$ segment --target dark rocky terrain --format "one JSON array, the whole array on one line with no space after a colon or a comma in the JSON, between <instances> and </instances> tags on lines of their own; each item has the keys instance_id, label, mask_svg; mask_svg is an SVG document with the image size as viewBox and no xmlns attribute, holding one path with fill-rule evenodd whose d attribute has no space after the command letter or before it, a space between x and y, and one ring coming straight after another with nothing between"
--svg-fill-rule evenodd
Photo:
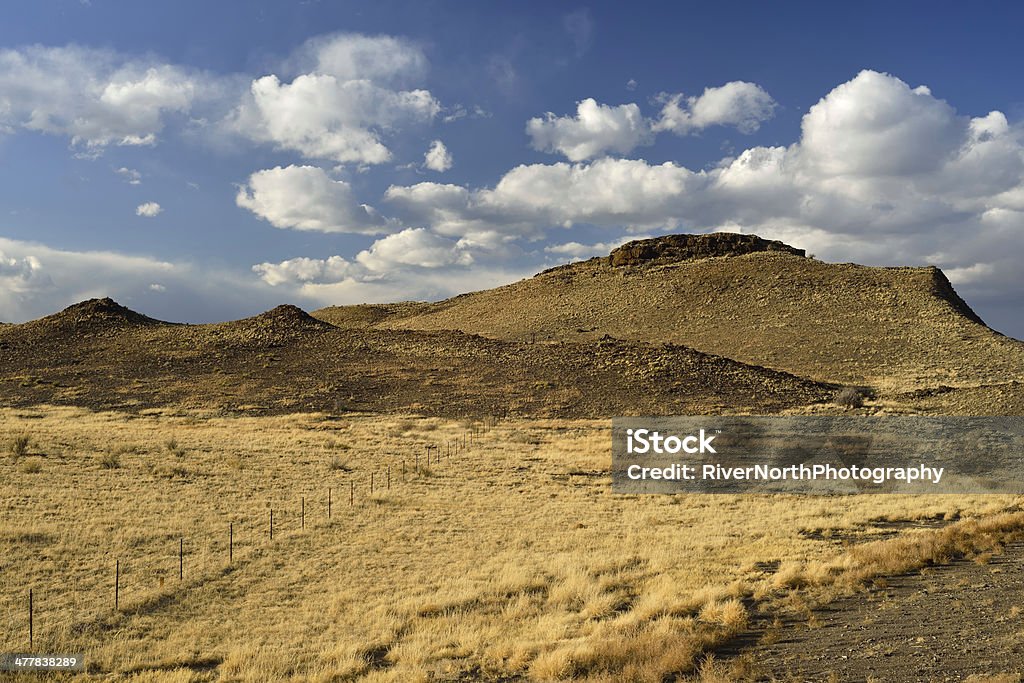
<instances>
[{"instance_id":1,"label":"dark rocky terrain","mask_svg":"<svg viewBox=\"0 0 1024 683\"><path fill-rule=\"evenodd\" d=\"M0 385L5 405L52 403L127 409L181 404L231 411L416 411L436 415L503 414L573 417L730 412L825 412L840 385L860 385L872 398L866 411L978 414L1024 413L1024 344L985 327L937 268L877 268L820 262L787 245L751 235L677 235L628 243L605 257L559 267L514 284L438 302L333 307L310 313L286 305L247 319L210 325L184 325L158 321L105 299L87 301L36 321L0 327Z\"/></svg>"},{"instance_id":2,"label":"dark rocky terrain","mask_svg":"<svg viewBox=\"0 0 1024 683\"><path fill-rule=\"evenodd\" d=\"M530 343L489 339L452 331L427 332L337 328L292 306L281 306L253 318L211 325L181 325L155 321L106 299L86 301L48 318L0 329L0 385L5 405L72 404L101 409L137 409L166 406L183 406L236 412L275 413L298 411L411 411L435 415L529 415L575 417L604 417L619 414L707 413L724 411L773 412L828 401L835 392L833 387L695 351L682 346L604 340L589 342Z\"/></svg>"}]
</instances>

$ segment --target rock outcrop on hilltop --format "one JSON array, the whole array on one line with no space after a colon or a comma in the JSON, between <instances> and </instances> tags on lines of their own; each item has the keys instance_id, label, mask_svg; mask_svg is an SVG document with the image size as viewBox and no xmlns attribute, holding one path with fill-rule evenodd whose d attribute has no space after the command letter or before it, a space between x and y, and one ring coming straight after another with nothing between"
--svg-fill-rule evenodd
<instances>
[{"instance_id":1,"label":"rock outcrop on hilltop","mask_svg":"<svg viewBox=\"0 0 1024 683\"><path fill-rule=\"evenodd\" d=\"M728 233L713 233L711 234L684 234L670 235L648 239L631 241L613 250L608 257L608 263L613 266L656 264L723 256L737 256L751 253L767 251L782 252L802 257L806 255L804 250L792 247L780 241L763 239L755 235Z\"/></svg>"},{"instance_id":2,"label":"rock outcrop on hilltop","mask_svg":"<svg viewBox=\"0 0 1024 683\"><path fill-rule=\"evenodd\" d=\"M119 329L124 327L165 325L166 323L129 309L108 297L91 299L72 305L53 315L45 317L30 324L40 324L46 327L61 328L77 328L102 331Z\"/></svg>"}]
</instances>

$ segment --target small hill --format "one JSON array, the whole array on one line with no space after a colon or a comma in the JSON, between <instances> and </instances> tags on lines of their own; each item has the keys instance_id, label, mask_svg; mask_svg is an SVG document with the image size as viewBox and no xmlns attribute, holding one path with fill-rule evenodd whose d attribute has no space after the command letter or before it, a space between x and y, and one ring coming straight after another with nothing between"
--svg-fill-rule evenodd
<instances>
[{"instance_id":1,"label":"small hill","mask_svg":"<svg viewBox=\"0 0 1024 683\"><path fill-rule=\"evenodd\" d=\"M625 244L606 257L554 268L526 280L385 316L369 325L381 328L427 330L455 329L492 338L525 341L591 341L606 335L639 342L682 344L701 351L828 382L866 384L898 391L941 385L965 387L1024 379L1024 343L990 330L956 293L945 275L935 267L884 268L828 263L805 257L801 250L752 236L715 234L698 236L677 235ZM344 315L339 309L330 309L332 317Z\"/></svg>"},{"instance_id":2,"label":"small hill","mask_svg":"<svg viewBox=\"0 0 1024 683\"><path fill-rule=\"evenodd\" d=\"M34 323L56 329L65 328L118 328L136 326L149 326L170 324L149 317L125 307L107 297L91 299L72 305L56 314L42 318Z\"/></svg>"},{"instance_id":3,"label":"small hill","mask_svg":"<svg viewBox=\"0 0 1024 683\"><path fill-rule=\"evenodd\" d=\"M284 304L252 317L214 325L212 327L234 336L262 341L288 338L327 331L335 327L329 323L313 317L297 306Z\"/></svg>"}]
</instances>

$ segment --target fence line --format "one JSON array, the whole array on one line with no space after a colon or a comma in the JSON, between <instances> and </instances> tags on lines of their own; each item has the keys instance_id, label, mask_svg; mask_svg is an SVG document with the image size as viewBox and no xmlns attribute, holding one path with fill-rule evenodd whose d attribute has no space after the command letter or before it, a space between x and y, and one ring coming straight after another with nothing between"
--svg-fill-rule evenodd
<instances>
[{"instance_id":1,"label":"fence line","mask_svg":"<svg viewBox=\"0 0 1024 683\"><path fill-rule=\"evenodd\" d=\"M461 443L458 437L445 443L448 458L465 451L478 441L478 437L498 423L497 417L491 417L478 428L474 426L462 434ZM122 557L116 557L114 577L114 614L126 613L120 607L128 584L125 580L132 567L121 561ZM30 587L28 591L28 630L30 650L34 647L38 622L36 610L35 589ZM230 521L228 539L228 567L233 567L235 543L234 521ZM178 573L179 583L184 583L184 536L179 536L178 559ZM441 458L439 444L425 444L426 465L429 469L431 449L435 452L434 463L439 466ZM78 614L82 595L76 574L73 603L66 608ZM94 613L87 609L84 613L96 615L85 619L72 620L72 626L102 619L102 610ZM269 540L273 541L275 528L274 509L269 506ZM328 520L332 518L333 487L327 487L327 510ZM300 497L300 531L305 529L305 495ZM355 507L355 478L350 478L350 507ZM386 491L391 489L391 464L386 466ZM376 471L370 471L370 494L374 493ZM407 484L406 462L402 459L402 482ZM415 474L422 474L419 465L419 453L417 449ZM159 588L163 587L162 570L159 575ZM198 578L204 580L201 569ZM278 526L282 523L279 517Z\"/></svg>"}]
</instances>

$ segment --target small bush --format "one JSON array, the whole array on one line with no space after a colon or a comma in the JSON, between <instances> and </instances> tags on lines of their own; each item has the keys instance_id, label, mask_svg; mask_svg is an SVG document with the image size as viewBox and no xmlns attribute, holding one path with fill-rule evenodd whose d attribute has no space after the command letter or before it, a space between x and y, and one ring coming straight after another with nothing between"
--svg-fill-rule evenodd
<instances>
[{"instance_id":1,"label":"small bush","mask_svg":"<svg viewBox=\"0 0 1024 683\"><path fill-rule=\"evenodd\" d=\"M40 458L29 458L23 462L20 468L20 472L27 474L35 474L42 471L42 462Z\"/></svg>"},{"instance_id":2,"label":"small bush","mask_svg":"<svg viewBox=\"0 0 1024 683\"><path fill-rule=\"evenodd\" d=\"M178 458L183 458L186 454L186 450L180 446L176 439L172 438L165 441L165 446L169 452Z\"/></svg>"},{"instance_id":3,"label":"small bush","mask_svg":"<svg viewBox=\"0 0 1024 683\"><path fill-rule=\"evenodd\" d=\"M851 387L846 387L837 394L835 399L835 403L842 407L854 409L862 407L864 402L862 393L858 389Z\"/></svg>"},{"instance_id":4,"label":"small bush","mask_svg":"<svg viewBox=\"0 0 1024 683\"><path fill-rule=\"evenodd\" d=\"M99 459L100 466L105 469L117 469L121 467L120 453L115 452L109 452L101 455Z\"/></svg>"},{"instance_id":5,"label":"small bush","mask_svg":"<svg viewBox=\"0 0 1024 683\"><path fill-rule=\"evenodd\" d=\"M330 470L337 471L350 472L352 469L347 460L336 455L331 457L328 463L328 467Z\"/></svg>"},{"instance_id":6,"label":"small bush","mask_svg":"<svg viewBox=\"0 0 1024 683\"><path fill-rule=\"evenodd\" d=\"M29 443L30 445L30 437L27 435L18 435L13 440L11 444L11 453L15 458L19 458L27 454Z\"/></svg>"}]
</instances>

